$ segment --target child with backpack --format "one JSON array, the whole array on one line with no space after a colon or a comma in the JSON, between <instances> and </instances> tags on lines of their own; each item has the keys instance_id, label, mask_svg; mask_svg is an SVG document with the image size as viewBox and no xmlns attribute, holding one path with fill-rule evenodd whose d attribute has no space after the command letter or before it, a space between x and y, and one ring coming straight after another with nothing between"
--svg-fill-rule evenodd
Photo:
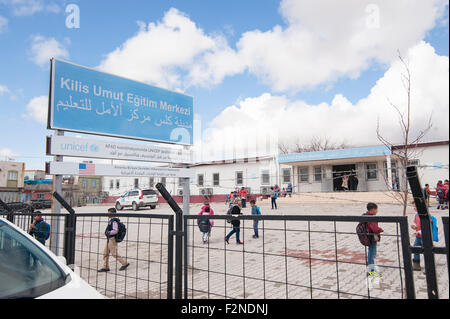
<instances>
[{"instance_id":1,"label":"child with backpack","mask_svg":"<svg viewBox=\"0 0 450 319\"><path fill-rule=\"evenodd\" d=\"M422 238L420 219L419 215L418 215L416 206L414 201L412 201L412 205L416 213L415 217L414 218L414 225L411 225L411 228L415 231L415 235L416 237L414 242L414 246L419 246L419 247L423 245ZM438 232L437 221L435 217L430 215L430 217L432 224L432 235L433 241L437 242L439 241L438 236ZM420 260L420 254L414 254L413 259L413 270L417 271L421 271Z\"/></svg>"},{"instance_id":2,"label":"child with backpack","mask_svg":"<svg viewBox=\"0 0 450 319\"><path fill-rule=\"evenodd\" d=\"M109 221L105 230L105 234L107 241L105 248L104 247L103 262L104 262L103 267L97 272L106 272L110 271L109 264L109 254L112 254L115 259L121 263L120 271L126 270L126 269L130 264L125 261L117 252L117 243L122 241L125 236L126 230L125 225L120 222L119 218L115 217L116 212L116 208L108 208L108 215Z\"/></svg>"},{"instance_id":3,"label":"child with backpack","mask_svg":"<svg viewBox=\"0 0 450 319\"><path fill-rule=\"evenodd\" d=\"M358 224L356 230L361 244L368 247L367 259L368 271L369 275L381 277L381 273L375 272L375 260L377 252L377 244L381 239L381 234L384 230L378 226L378 222L362 222ZM363 216L367 215L374 216L378 213L378 206L374 203L367 203L367 212L363 214Z\"/></svg>"},{"instance_id":4,"label":"child with backpack","mask_svg":"<svg viewBox=\"0 0 450 319\"><path fill-rule=\"evenodd\" d=\"M236 234L236 243L238 244L242 244L244 243L240 241L240 221L238 218L240 214L241 216L241 208L237 205L235 205L231 207L227 213L228 214L233 216L229 219L226 221L232 224L233 228L227 235L226 234L225 241L228 245L229 243L229 239L235 232Z\"/></svg>"},{"instance_id":5,"label":"child with backpack","mask_svg":"<svg viewBox=\"0 0 450 319\"><path fill-rule=\"evenodd\" d=\"M251 214L254 215L261 215L260 209L256 204L255 200L251 200L250 202L251 206ZM258 229L259 220L255 219L253 222L254 233L253 238L259 238L259 234Z\"/></svg>"},{"instance_id":6,"label":"child with backpack","mask_svg":"<svg viewBox=\"0 0 450 319\"><path fill-rule=\"evenodd\" d=\"M198 219L198 226L200 230L202 233L202 240L204 244L208 241L209 238L211 233L211 229L214 225L214 221L209 219ZM198 215L213 215L213 212L209 205L205 207L204 207Z\"/></svg>"},{"instance_id":7,"label":"child with backpack","mask_svg":"<svg viewBox=\"0 0 450 319\"><path fill-rule=\"evenodd\" d=\"M34 214L34 221L30 226L29 234L33 236L38 241L43 245L45 245L45 241L50 237L50 225L46 222L44 220L40 211L36 211Z\"/></svg>"},{"instance_id":8,"label":"child with backpack","mask_svg":"<svg viewBox=\"0 0 450 319\"><path fill-rule=\"evenodd\" d=\"M445 197L445 193L444 186L441 180L440 180L436 186L436 195L438 202L438 204L437 209L441 209L444 210Z\"/></svg>"}]
</instances>

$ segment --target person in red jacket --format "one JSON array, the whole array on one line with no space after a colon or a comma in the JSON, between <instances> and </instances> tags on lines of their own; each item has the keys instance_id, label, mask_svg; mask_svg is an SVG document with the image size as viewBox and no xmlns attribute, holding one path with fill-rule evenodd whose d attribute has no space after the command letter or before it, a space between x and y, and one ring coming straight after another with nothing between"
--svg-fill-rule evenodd
<instances>
[{"instance_id":1,"label":"person in red jacket","mask_svg":"<svg viewBox=\"0 0 450 319\"><path fill-rule=\"evenodd\" d=\"M377 252L377 244L381 239L381 233L384 232L382 228L379 227L377 222L367 222L367 226L369 234L373 235L372 243L368 248L367 260L368 270L369 274L377 276L381 276L381 274L375 271L375 260ZM373 216L377 214L378 210L378 206L374 203L367 203L367 211L364 215L371 215Z\"/></svg>"}]
</instances>

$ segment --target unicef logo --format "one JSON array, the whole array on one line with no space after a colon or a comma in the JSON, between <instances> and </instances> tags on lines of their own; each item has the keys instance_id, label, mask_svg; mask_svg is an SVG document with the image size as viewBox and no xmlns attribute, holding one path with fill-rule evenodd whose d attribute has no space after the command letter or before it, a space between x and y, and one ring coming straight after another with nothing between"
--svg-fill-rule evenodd
<instances>
[{"instance_id":1,"label":"unicef logo","mask_svg":"<svg viewBox=\"0 0 450 319\"><path fill-rule=\"evenodd\" d=\"M91 152L98 152L99 150L99 146L94 144L91 144L89 148Z\"/></svg>"}]
</instances>

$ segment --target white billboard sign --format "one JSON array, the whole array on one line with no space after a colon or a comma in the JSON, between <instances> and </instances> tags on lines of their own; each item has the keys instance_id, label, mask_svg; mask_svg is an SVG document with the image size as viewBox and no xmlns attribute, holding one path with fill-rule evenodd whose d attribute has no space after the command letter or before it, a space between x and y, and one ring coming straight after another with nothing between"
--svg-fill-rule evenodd
<instances>
[{"instance_id":1,"label":"white billboard sign","mask_svg":"<svg viewBox=\"0 0 450 319\"><path fill-rule=\"evenodd\" d=\"M178 178L182 177L193 178L194 176L193 170L185 168L175 168L151 166L140 166L124 164L111 165L101 164L81 163L59 162L52 162L47 163L46 172L47 174L56 175L73 175L106 176L129 177L129 176L136 177L157 177Z\"/></svg>"},{"instance_id":2,"label":"white billboard sign","mask_svg":"<svg viewBox=\"0 0 450 319\"><path fill-rule=\"evenodd\" d=\"M77 157L96 158L119 160L142 161L153 162L176 163L181 163L186 164L191 163L191 151L178 147L165 147L156 145L146 144L119 143L114 141L85 139L65 136L51 136L47 138L47 155L57 155Z\"/></svg>"}]
</instances>

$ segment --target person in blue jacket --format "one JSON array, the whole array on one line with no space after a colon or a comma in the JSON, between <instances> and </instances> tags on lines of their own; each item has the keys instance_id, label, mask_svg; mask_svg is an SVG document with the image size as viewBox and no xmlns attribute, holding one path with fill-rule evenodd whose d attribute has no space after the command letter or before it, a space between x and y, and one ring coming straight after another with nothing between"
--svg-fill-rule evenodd
<instances>
[{"instance_id":1,"label":"person in blue jacket","mask_svg":"<svg viewBox=\"0 0 450 319\"><path fill-rule=\"evenodd\" d=\"M30 225L30 229L29 234L31 235L42 244L45 245L45 241L49 238L50 234L50 225L44 221L44 220L40 211L38 211L34 213L34 222Z\"/></svg>"},{"instance_id":2,"label":"person in blue jacket","mask_svg":"<svg viewBox=\"0 0 450 319\"><path fill-rule=\"evenodd\" d=\"M252 215L261 215L261 213L260 209L256 204L255 200L251 200L250 202L251 208L252 209L251 212ZM253 238L259 238L259 234L258 229L259 220L255 219L253 222L254 233Z\"/></svg>"}]
</instances>

